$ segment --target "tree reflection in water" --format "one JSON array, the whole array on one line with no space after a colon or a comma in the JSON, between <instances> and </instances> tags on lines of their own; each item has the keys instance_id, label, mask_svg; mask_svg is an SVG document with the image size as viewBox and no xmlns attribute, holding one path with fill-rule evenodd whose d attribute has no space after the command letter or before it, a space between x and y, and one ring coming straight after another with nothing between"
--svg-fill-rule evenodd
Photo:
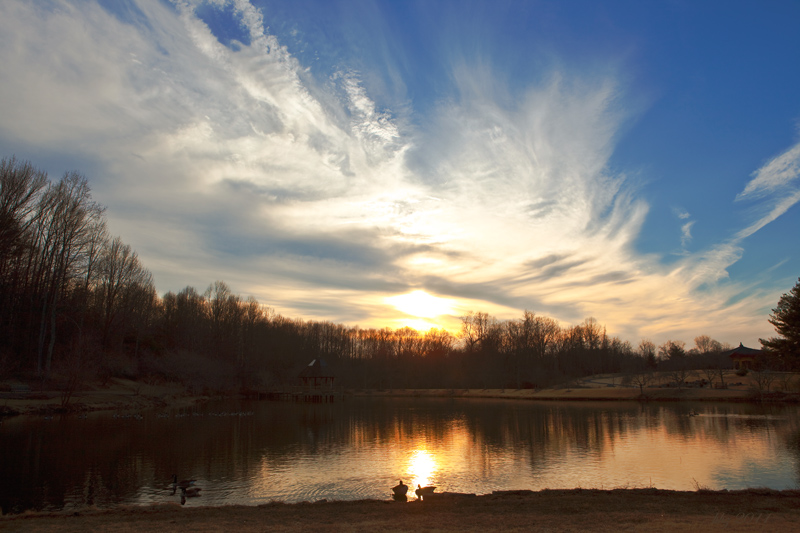
<instances>
[{"instance_id":1,"label":"tree reflection in water","mask_svg":"<svg viewBox=\"0 0 800 533\"><path fill-rule=\"evenodd\" d=\"M84 419L72 416L46 420L32 416L5 420L0 430L0 470L5 481L0 486L2 512L174 501L170 493L172 473L199 480L204 496L186 505L258 504L273 500L288 501L386 499L400 477L412 486L436 485L440 491L479 493L510 489L648 487L694 491L695 483L717 489L762 486L781 489L798 486L800 409L796 406L767 406L733 404L577 403L419 398L357 398L334 404L308 404L269 402L231 402L207 405L195 411L143 412L141 419L116 417L111 413L93 413ZM247 413L251 416L217 416L221 412Z\"/></svg>"}]
</instances>

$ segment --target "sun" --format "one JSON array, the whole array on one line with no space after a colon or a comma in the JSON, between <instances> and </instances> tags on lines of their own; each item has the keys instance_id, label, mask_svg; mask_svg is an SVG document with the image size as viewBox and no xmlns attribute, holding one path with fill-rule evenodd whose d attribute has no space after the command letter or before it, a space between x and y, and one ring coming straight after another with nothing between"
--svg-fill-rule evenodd
<instances>
[{"instance_id":1,"label":"sun","mask_svg":"<svg viewBox=\"0 0 800 533\"><path fill-rule=\"evenodd\" d=\"M411 292L396 296L386 297L385 302L393 306L399 311L411 316L421 318L432 318L443 315L453 314L452 301L448 299L436 297L422 290L415 290Z\"/></svg>"}]
</instances>

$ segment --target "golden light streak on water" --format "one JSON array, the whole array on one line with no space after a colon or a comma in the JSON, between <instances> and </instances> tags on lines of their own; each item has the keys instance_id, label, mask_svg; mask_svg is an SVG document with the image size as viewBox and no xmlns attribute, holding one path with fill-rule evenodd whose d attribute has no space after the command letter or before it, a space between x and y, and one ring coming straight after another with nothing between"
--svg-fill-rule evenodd
<instances>
[{"instance_id":1,"label":"golden light streak on water","mask_svg":"<svg viewBox=\"0 0 800 533\"><path fill-rule=\"evenodd\" d=\"M439 469L436 458L425 449L417 449L412 452L408 462L407 472L407 476L411 481L410 488L414 489L419 485L423 487L430 485L436 473Z\"/></svg>"}]
</instances>

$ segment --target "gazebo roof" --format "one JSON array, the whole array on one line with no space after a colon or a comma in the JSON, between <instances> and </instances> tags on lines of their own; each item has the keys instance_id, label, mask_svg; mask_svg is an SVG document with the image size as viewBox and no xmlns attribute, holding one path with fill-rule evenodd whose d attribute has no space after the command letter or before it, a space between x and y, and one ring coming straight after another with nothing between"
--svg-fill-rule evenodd
<instances>
[{"instance_id":1,"label":"gazebo roof","mask_svg":"<svg viewBox=\"0 0 800 533\"><path fill-rule=\"evenodd\" d=\"M731 357L745 357L749 356L750 357L757 356L762 354L762 350L745 347L741 342L737 348L724 352L722 354Z\"/></svg>"},{"instance_id":2,"label":"gazebo roof","mask_svg":"<svg viewBox=\"0 0 800 533\"><path fill-rule=\"evenodd\" d=\"M301 371L299 375L300 378L333 378L334 376L326 363L320 359L315 359Z\"/></svg>"}]
</instances>

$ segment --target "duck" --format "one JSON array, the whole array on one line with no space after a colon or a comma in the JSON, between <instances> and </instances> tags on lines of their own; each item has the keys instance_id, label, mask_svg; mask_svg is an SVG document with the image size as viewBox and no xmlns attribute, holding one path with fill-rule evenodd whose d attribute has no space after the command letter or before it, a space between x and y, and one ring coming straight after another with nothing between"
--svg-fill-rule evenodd
<instances>
[{"instance_id":1,"label":"duck","mask_svg":"<svg viewBox=\"0 0 800 533\"><path fill-rule=\"evenodd\" d=\"M418 498L424 501L424 496L429 496L434 494L435 486L431 486L421 487L418 483L418 487L415 491L415 495L416 494Z\"/></svg>"},{"instance_id":2,"label":"duck","mask_svg":"<svg viewBox=\"0 0 800 533\"><path fill-rule=\"evenodd\" d=\"M184 489L188 488L193 485L197 481L194 479L177 481L177 475L173 473L173 480L172 482L173 488L177 488Z\"/></svg>"},{"instance_id":3,"label":"duck","mask_svg":"<svg viewBox=\"0 0 800 533\"><path fill-rule=\"evenodd\" d=\"M394 487L392 487L392 489L394 496L404 496L407 494L408 490L408 486L404 484L402 480L399 480L399 484Z\"/></svg>"}]
</instances>

